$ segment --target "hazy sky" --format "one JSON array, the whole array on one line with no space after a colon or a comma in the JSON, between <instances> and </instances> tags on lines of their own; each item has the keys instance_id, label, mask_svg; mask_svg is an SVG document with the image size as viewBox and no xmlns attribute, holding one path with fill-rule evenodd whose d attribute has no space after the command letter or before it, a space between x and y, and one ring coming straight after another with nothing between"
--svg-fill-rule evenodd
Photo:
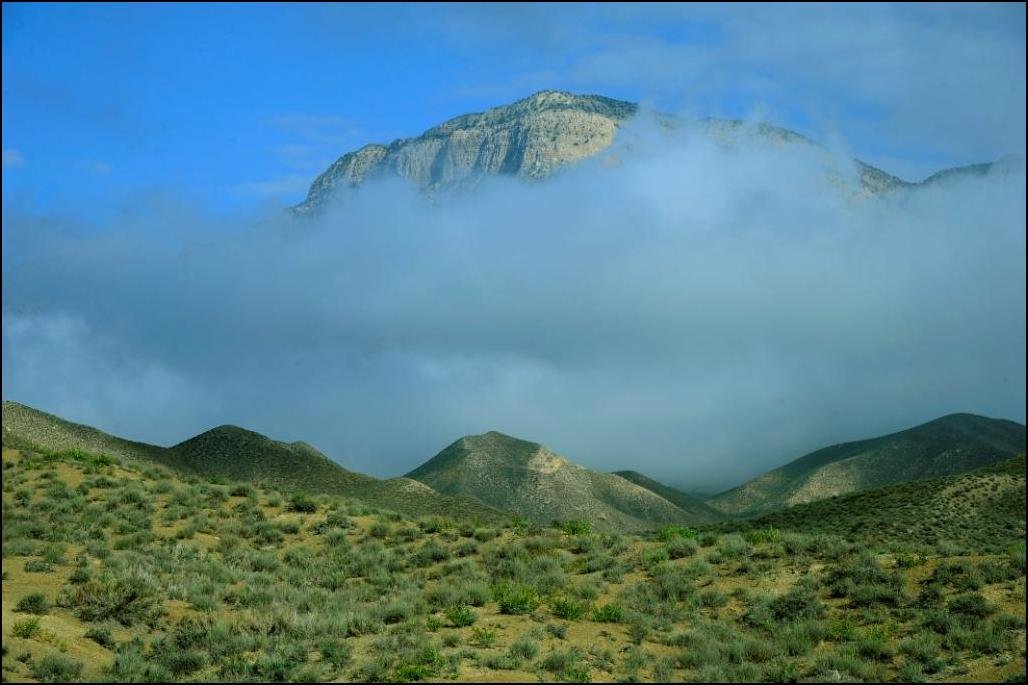
<instances>
[{"instance_id":1,"label":"hazy sky","mask_svg":"<svg viewBox=\"0 0 1028 685\"><path fill-rule=\"evenodd\" d=\"M978 180L896 201L853 203L824 181L823 161L800 152L720 151L687 134L655 143L645 121L632 125L637 144L617 171L586 164L535 188L498 180L476 195L429 206L401 183L370 186L344 209L310 226L290 226L275 210L302 198L311 179L341 153L366 143L413 135L449 117L517 99L545 87L602 93L685 115L736 116L784 125L826 142L840 159L850 153L912 180L943 167L1025 152L1025 6L323 6L3 5L3 396L133 437L167 444L222 422L237 423L283 439L307 439L350 467L384 476L407 471L462 434L495 429L534 439L595 468L636 468L688 487L722 487L824 444L898 429L954 410L1025 420L1025 175Z\"/></svg>"}]
</instances>

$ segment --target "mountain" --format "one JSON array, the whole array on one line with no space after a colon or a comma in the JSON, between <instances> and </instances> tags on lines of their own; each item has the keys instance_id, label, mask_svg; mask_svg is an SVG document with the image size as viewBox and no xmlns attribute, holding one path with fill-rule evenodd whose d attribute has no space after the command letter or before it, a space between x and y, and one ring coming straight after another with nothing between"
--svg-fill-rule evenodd
<instances>
[{"instance_id":1,"label":"mountain","mask_svg":"<svg viewBox=\"0 0 1028 685\"><path fill-rule=\"evenodd\" d=\"M288 489L293 488L311 492L342 492L361 484L373 482L374 478L344 469L320 452L304 443L288 444L276 441L258 433L235 426L224 425L205 432L176 445L169 450L186 469L206 475Z\"/></svg>"},{"instance_id":2,"label":"mountain","mask_svg":"<svg viewBox=\"0 0 1028 685\"><path fill-rule=\"evenodd\" d=\"M962 166L943 170L933 174L924 180L921 185L945 185L963 179L971 177L981 177L991 174L1006 175L1019 172L1023 173L1025 166L1024 159L1021 155L1009 154L996 161Z\"/></svg>"},{"instance_id":3,"label":"mountain","mask_svg":"<svg viewBox=\"0 0 1028 685\"><path fill-rule=\"evenodd\" d=\"M961 473L1024 453L1026 440L1025 426L1011 421L993 419L969 414L952 414L916 427L881 437L836 445L818 450L707 500L707 504L725 513L736 515L752 515L816 500L918 479Z\"/></svg>"},{"instance_id":4,"label":"mountain","mask_svg":"<svg viewBox=\"0 0 1028 685\"><path fill-rule=\"evenodd\" d=\"M1021 455L967 473L915 481L816 501L765 514L757 518L725 524L722 529L757 530L769 527L811 534L835 534L856 542L900 541L921 545L956 544L980 551L1002 551L1009 548L1011 540L1024 540L1026 503L1025 456Z\"/></svg>"},{"instance_id":5,"label":"mountain","mask_svg":"<svg viewBox=\"0 0 1028 685\"><path fill-rule=\"evenodd\" d=\"M636 471L627 470L613 472L613 475L619 476L658 495L670 502L689 515L696 524L712 523L725 519L725 514L711 507L701 500L677 489L666 485L650 478Z\"/></svg>"},{"instance_id":6,"label":"mountain","mask_svg":"<svg viewBox=\"0 0 1028 685\"><path fill-rule=\"evenodd\" d=\"M593 471L568 461L539 444L518 439L496 432L467 436L453 443L427 462L407 475L445 494L473 497L492 507L514 513L542 523L575 519L590 521L596 530L623 531L651 528L673 523L695 523L693 517L662 497L619 476Z\"/></svg>"},{"instance_id":7,"label":"mountain","mask_svg":"<svg viewBox=\"0 0 1028 685\"><path fill-rule=\"evenodd\" d=\"M249 483L286 491L344 495L373 506L416 516L435 515L495 522L505 520L506 515L475 500L443 495L422 484L403 478L381 480L345 469L305 442L283 443L243 428L227 425L212 429L169 448L118 438L91 427L73 423L15 402L3 401L3 444L10 447L39 451L60 451L76 449L96 454L103 453L139 464L159 464L182 473Z\"/></svg>"},{"instance_id":8,"label":"mountain","mask_svg":"<svg viewBox=\"0 0 1028 685\"><path fill-rule=\"evenodd\" d=\"M578 161L603 150L613 142L618 127L636 113L637 105L600 96L580 96L554 91L543 91L507 106L496 107L485 112L458 116L413 138L398 139L387 145L371 144L342 156L313 182L306 200L295 209L302 213L314 210L326 203L337 189L358 186L370 178L392 175L412 181L424 190L452 189L472 184L483 175L500 174L532 178L544 177L560 166Z\"/></svg>"},{"instance_id":9,"label":"mountain","mask_svg":"<svg viewBox=\"0 0 1028 685\"><path fill-rule=\"evenodd\" d=\"M343 155L314 180L304 201L292 209L299 214L312 214L329 203L344 189L358 187L370 179L397 177L413 182L419 189L431 193L470 187L486 176L503 175L529 179L541 179L564 167L597 155L610 147L622 126L640 111L637 104L596 95L579 95L561 91L545 90L513 103L451 119L415 137L398 139L388 144L370 144ZM764 123L750 124L739 120L711 118L688 121L662 114L653 114L658 125L666 129L689 126L722 145L734 146L755 141L773 146L808 145L825 152L826 171L833 180L859 194L868 195L916 187L966 173L956 169L939 172L921 184L908 182L862 161L852 160L852 169L840 168L823 147L801 134ZM986 173L994 164L985 164L972 167ZM855 171L856 185L848 179Z\"/></svg>"}]
</instances>

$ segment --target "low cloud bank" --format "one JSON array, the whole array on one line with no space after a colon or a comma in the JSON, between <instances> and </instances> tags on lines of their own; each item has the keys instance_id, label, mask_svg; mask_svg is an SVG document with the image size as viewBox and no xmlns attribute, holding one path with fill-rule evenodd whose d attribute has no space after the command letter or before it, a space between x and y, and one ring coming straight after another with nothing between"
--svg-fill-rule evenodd
<instances>
[{"instance_id":1,"label":"low cloud bank","mask_svg":"<svg viewBox=\"0 0 1028 685\"><path fill-rule=\"evenodd\" d=\"M546 443L575 460L599 469L632 468L689 488L723 488L823 444L885 433L956 410L1025 420L1025 174L980 177L888 197L859 198L825 173L826 163L853 179L849 164L804 146L720 148L687 130L665 137L638 125L611 154L568 170L540 184L492 178L471 192L429 201L398 180L367 185L316 221L271 216L256 226L159 204L86 229L69 220L4 208L3 396L136 438L170 444L218 423L233 422L282 439L307 439L352 469L392 476L414 467L460 435L494 429Z\"/></svg>"}]
</instances>

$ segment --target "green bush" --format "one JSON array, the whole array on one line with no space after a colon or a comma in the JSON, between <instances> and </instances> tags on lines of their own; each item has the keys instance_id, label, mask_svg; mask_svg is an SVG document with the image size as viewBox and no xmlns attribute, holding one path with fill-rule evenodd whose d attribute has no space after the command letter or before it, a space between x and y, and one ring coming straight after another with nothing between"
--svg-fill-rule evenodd
<instances>
[{"instance_id":1,"label":"green bush","mask_svg":"<svg viewBox=\"0 0 1028 685\"><path fill-rule=\"evenodd\" d=\"M624 617L624 610L619 604L613 603L609 603L600 607L597 607L593 610L592 617L594 621L608 623L616 623L622 621Z\"/></svg>"},{"instance_id":2,"label":"green bush","mask_svg":"<svg viewBox=\"0 0 1028 685\"><path fill-rule=\"evenodd\" d=\"M92 640L98 644L109 649L115 646L116 642L109 627L105 626L93 626L85 633L85 637Z\"/></svg>"},{"instance_id":3,"label":"green bush","mask_svg":"<svg viewBox=\"0 0 1028 685\"><path fill-rule=\"evenodd\" d=\"M558 617L567 620L576 620L584 616L588 608L588 604L565 596L561 596L553 599L550 603L550 607L553 614Z\"/></svg>"},{"instance_id":4,"label":"green bush","mask_svg":"<svg viewBox=\"0 0 1028 685\"><path fill-rule=\"evenodd\" d=\"M22 598L16 605L15 611L39 615L46 614L52 606L47 597L41 593L31 593Z\"/></svg>"},{"instance_id":5,"label":"green bush","mask_svg":"<svg viewBox=\"0 0 1028 685\"><path fill-rule=\"evenodd\" d=\"M40 629L40 620L38 616L14 621L12 628L12 635L24 639L31 639L39 633Z\"/></svg>"},{"instance_id":6,"label":"green bush","mask_svg":"<svg viewBox=\"0 0 1028 685\"><path fill-rule=\"evenodd\" d=\"M450 607L445 614L447 618L454 627L464 627L469 626L476 622L477 618L477 612L469 606L463 604L459 604Z\"/></svg>"},{"instance_id":7,"label":"green bush","mask_svg":"<svg viewBox=\"0 0 1028 685\"><path fill-rule=\"evenodd\" d=\"M534 589L524 585L508 583L502 583L493 591L501 613L515 615L532 613L538 606L540 601Z\"/></svg>"},{"instance_id":8,"label":"green bush","mask_svg":"<svg viewBox=\"0 0 1028 685\"><path fill-rule=\"evenodd\" d=\"M82 662L60 654L48 654L33 662L31 670L33 677L42 682L53 683L70 682L76 679L81 675L83 668Z\"/></svg>"},{"instance_id":9,"label":"green bush","mask_svg":"<svg viewBox=\"0 0 1028 685\"><path fill-rule=\"evenodd\" d=\"M591 523L584 520L571 519L563 522L559 524L560 529L565 533L569 535L585 535L591 532Z\"/></svg>"},{"instance_id":10,"label":"green bush","mask_svg":"<svg viewBox=\"0 0 1028 685\"><path fill-rule=\"evenodd\" d=\"M676 525L670 525L660 529L657 534L658 539L665 542L668 542L674 539L696 539L698 534L695 529L688 527Z\"/></svg>"},{"instance_id":11,"label":"green bush","mask_svg":"<svg viewBox=\"0 0 1028 685\"><path fill-rule=\"evenodd\" d=\"M290 498L288 508L290 511L304 513L315 513L318 509L318 504L312 500L309 496L303 493L294 493Z\"/></svg>"}]
</instances>

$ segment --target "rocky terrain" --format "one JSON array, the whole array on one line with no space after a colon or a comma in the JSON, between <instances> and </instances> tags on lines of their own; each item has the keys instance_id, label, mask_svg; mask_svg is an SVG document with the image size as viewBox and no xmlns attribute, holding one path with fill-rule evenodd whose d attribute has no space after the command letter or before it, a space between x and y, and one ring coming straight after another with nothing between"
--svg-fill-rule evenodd
<instances>
[{"instance_id":1,"label":"rocky terrain","mask_svg":"<svg viewBox=\"0 0 1028 685\"><path fill-rule=\"evenodd\" d=\"M637 104L596 95L580 95L547 89L516 102L479 113L460 115L415 137L398 139L388 144L370 144L342 156L313 181L305 200L293 209L297 214L311 214L342 197L345 189L355 189L371 179L397 177L410 181L429 194L471 187L488 175L504 175L527 179L542 179L563 168L608 150L622 127L640 111ZM997 167L1023 166L1023 159L1007 156L1000 161L944 170L932 175L922 183L908 182L860 160L840 166L838 161L814 141L796 132L764 123L750 124L739 120L710 118L688 121L661 114L649 113L663 129L690 127L722 145L811 146L824 153L827 175L850 193L865 196L911 188L968 175L981 175Z\"/></svg>"}]
</instances>

